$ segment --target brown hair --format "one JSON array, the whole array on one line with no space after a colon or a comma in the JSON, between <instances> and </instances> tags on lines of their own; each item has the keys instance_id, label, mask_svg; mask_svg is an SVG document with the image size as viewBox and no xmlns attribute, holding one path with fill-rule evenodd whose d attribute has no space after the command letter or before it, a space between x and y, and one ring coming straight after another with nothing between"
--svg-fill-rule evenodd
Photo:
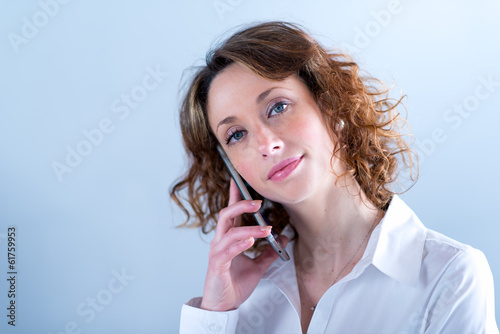
<instances>
[{"instance_id":1,"label":"brown hair","mask_svg":"<svg viewBox=\"0 0 500 334\"><path fill-rule=\"evenodd\" d=\"M189 170L170 190L171 197L187 215L187 220L180 226L201 227L204 234L215 228L218 212L228 204L230 176L216 150L217 140L210 128L207 115L207 99L210 85L215 76L232 63L241 63L260 76L272 80L282 80L294 74L308 86L324 116L325 123L336 146L332 155L344 162L347 171L338 177L352 174L371 203L385 210L394 192L388 186L395 181L397 174L398 157L411 170L413 165L412 154L400 131L405 122L394 109L401 104L402 97L396 100L386 97L389 91L381 81L371 78L361 78L357 65L347 54L328 52L303 30L296 25L285 22L268 22L249 27L236 33L207 55L206 64L194 77L185 96L180 111L180 122L184 143L189 159ZM263 200L264 215L273 226L273 230L279 234L288 223L288 215L280 204L266 199L250 189L254 198ZM186 190L190 211L181 201L181 193ZM254 225L252 216L243 216L243 225Z\"/></svg>"}]
</instances>

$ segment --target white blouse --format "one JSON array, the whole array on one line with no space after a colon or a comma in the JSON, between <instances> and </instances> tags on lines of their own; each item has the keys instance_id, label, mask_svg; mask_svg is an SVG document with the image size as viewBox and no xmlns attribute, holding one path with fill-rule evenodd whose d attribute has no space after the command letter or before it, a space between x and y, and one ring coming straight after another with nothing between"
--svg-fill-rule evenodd
<instances>
[{"instance_id":1,"label":"white blouse","mask_svg":"<svg viewBox=\"0 0 500 334\"><path fill-rule=\"evenodd\" d=\"M327 290L318 303L308 329L308 333L452 333L499 333L495 319L493 278L487 260L482 252L424 227L415 214L398 196L394 196L384 217L373 231L363 255L352 271ZM200 309L201 298L194 298L182 307L180 334L221 333L268 333L301 334L300 313L300 303L293 257L293 240L285 247L292 258L287 262L277 259L269 268L250 297L236 310L224 312L214 312Z\"/></svg>"}]
</instances>

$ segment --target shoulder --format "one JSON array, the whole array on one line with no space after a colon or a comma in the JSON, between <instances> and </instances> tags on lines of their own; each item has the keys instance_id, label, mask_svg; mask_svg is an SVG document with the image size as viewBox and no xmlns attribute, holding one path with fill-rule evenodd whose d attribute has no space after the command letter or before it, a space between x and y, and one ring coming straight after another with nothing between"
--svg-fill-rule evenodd
<instances>
[{"instance_id":1,"label":"shoulder","mask_svg":"<svg viewBox=\"0 0 500 334\"><path fill-rule=\"evenodd\" d=\"M490 269L485 256L483 252L469 245L458 241L426 227L412 210L405 204L401 198L395 196L392 201L387 216L386 226L381 233L381 240L393 243L399 243L398 249L409 255L404 258L406 262L398 262L407 267L410 261L416 265L420 262L421 269L428 273L443 274L450 271L467 273L472 274L476 273L483 274L487 272L491 274ZM384 234L391 236L384 238Z\"/></svg>"},{"instance_id":2,"label":"shoulder","mask_svg":"<svg viewBox=\"0 0 500 334\"><path fill-rule=\"evenodd\" d=\"M449 271L461 271L465 274L467 273L472 274L476 273L483 274L490 271L488 263L483 252L469 245L460 242L433 230L427 229L423 252L423 262L427 262L428 265L436 265L440 266L442 270Z\"/></svg>"},{"instance_id":3,"label":"shoulder","mask_svg":"<svg viewBox=\"0 0 500 334\"><path fill-rule=\"evenodd\" d=\"M469 245L462 243L433 230L428 229L423 249L421 275L428 275L427 279L440 281L458 291L465 292L475 288L479 292L492 285L493 279L489 265L483 252ZM486 293L487 291L481 291Z\"/></svg>"},{"instance_id":4,"label":"shoulder","mask_svg":"<svg viewBox=\"0 0 500 334\"><path fill-rule=\"evenodd\" d=\"M428 316L427 320L429 332L445 332L456 333L461 332L474 333L498 333L495 321L493 276L484 253L477 249L452 239L432 230L428 230L425 242L419 281L421 288L429 292L428 306L427 310Z\"/></svg>"},{"instance_id":5,"label":"shoulder","mask_svg":"<svg viewBox=\"0 0 500 334\"><path fill-rule=\"evenodd\" d=\"M430 288L441 281L444 277L449 276L445 279L482 280L492 280L491 270L483 253L479 250L426 227L400 197L394 196L379 229L374 232L374 263L378 268L389 276L414 286L419 285L423 288Z\"/></svg>"}]
</instances>

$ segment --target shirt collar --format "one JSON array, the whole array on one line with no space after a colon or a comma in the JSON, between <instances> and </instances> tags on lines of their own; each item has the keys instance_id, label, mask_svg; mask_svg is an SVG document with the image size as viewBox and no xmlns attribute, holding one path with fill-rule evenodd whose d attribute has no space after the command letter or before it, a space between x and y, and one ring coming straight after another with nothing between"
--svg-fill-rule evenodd
<instances>
[{"instance_id":1,"label":"shirt collar","mask_svg":"<svg viewBox=\"0 0 500 334\"><path fill-rule=\"evenodd\" d=\"M364 255L375 267L388 276L403 283L413 286L417 285L419 276L422 258L427 231L416 215L403 201L399 196L394 195L384 217L373 232Z\"/></svg>"},{"instance_id":2,"label":"shirt collar","mask_svg":"<svg viewBox=\"0 0 500 334\"><path fill-rule=\"evenodd\" d=\"M383 218L373 231L362 258L350 274L339 282L359 276L369 264L373 264L376 268L388 276L403 283L413 286L417 286L420 270L422 257L427 231L416 215L404 202L399 196L394 195ZM278 259L270 266L263 277L274 281L279 276L282 283L285 276L288 284L292 285L296 284L295 277L295 269L293 263L293 239L285 248L291 258L288 262ZM294 234L292 227L288 226L282 232L291 239Z\"/></svg>"}]
</instances>

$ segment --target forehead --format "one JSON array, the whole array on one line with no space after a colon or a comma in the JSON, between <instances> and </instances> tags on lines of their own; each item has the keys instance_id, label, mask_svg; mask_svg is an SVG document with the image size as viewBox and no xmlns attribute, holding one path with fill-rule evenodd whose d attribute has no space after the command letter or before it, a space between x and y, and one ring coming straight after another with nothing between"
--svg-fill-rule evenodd
<instances>
[{"instance_id":1,"label":"forehead","mask_svg":"<svg viewBox=\"0 0 500 334\"><path fill-rule=\"evenodd\" d=\"M218 91L221 86L227 89L233 88L238 90L238 86L249 86L266 84L266 83L270 84L275 82L261 77L245 66L239 63L233 63L224 69L214 78L210 87L209 96L212 91Z\"/></svg>"},{"instance_id":2,"label":"forehead","mask_svg":"<svg viewBox=\"0 0 500 334\"><path fill-rule=\"evenodd\" d=\"M213 116L214 111L220 110L222 106L228 103L243 102L247 100L251 95L258 94L257 91L262 89L266 89L276 82L265 79L259 76L246 67L237 63L233 63L226 68L214 78L210 86L208 96L208 103L207 105L209 117Z\"/></svg>"},{"instance_id":3,"label":"forehead","mask_svg":"<svg viewBox=\"0 0 500 334\"><path fill-rule=\"evenodd\" d=\"M246 67L238 63L233 63L226 68L213 79L208 92L207 110L209 122L212 128L215 129L214 125L227 116L233 113L238 106L238 110L250 105L256 105L259 95L269 89L274 87L278 87L298 91L302 89L301 84L304 86L300 80L293 76L281 81L277 81L266 79L256 74Z\"/></svg>"}]
</instances>

